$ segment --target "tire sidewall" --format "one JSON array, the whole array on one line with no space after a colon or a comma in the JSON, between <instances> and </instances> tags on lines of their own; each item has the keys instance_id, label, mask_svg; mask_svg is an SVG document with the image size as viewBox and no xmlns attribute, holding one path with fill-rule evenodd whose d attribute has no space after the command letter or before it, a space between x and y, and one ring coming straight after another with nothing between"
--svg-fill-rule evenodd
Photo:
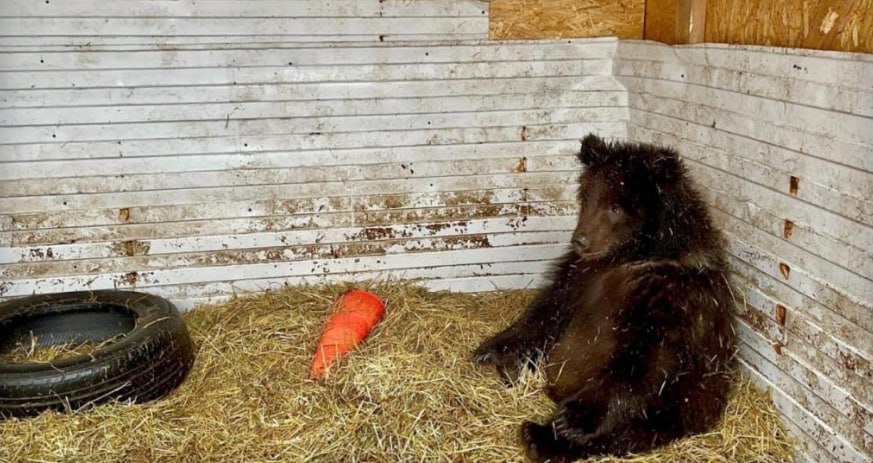
<instances>
[{"instance_id":1,"label":"tire sidewall","mask_svg":"<svg viewBox=\"0 0 873 463\"><path fill-rule=\"evenodd\" d=\"M180 383L193 364L193 346L183 319L173 304L160 297L139 292L105 290L36 295L0 303L0 325L14 319L93 309L89 303L123 307L134 314L135 327L119 340L100 347L88 354L78 355L43 363L0 363L0 415L9 406L14 409L24 408L29 400L35 406L26 413L13 410L12 414L30 414L39 408L59 408L53 406L69 397L82 398L96 382L103 381L110 386L117 381L117 387L111 395L120 398L135 397L137 392L151 391L151 383L170 375L182 376L175 382ZM39 384L48 384L61 375L65 376L63 382L50 387L40 388ZM173 367L178 371L163 371Z\"/></svg>"}]
</instances>

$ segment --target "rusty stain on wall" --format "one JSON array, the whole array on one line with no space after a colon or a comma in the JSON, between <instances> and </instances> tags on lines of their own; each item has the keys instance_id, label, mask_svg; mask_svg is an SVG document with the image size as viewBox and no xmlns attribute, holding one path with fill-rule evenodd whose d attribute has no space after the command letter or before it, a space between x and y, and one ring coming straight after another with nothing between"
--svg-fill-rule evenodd
<instances>
[{"instance_id":1,"label":"rusty stain on wall","mask_svg":"<svg viewBox=\"0 0 873 463\"><path fill-rule=\"evenodd\" d=\"M400 195L388 195L381 197L383 209L396 209L404 207L404 198Z\"/></svg>"},{"instance_id":2,"label":"rusty stain on wall","mask_svg":"<svg viewBox=\"0 0 873 463\"><path fill-rule=\"evenodd\" d=\"M535 215L537 213L529 200L528 193L528 189L523 189L522 191L520 209L519 214L526 217Z\"/></svg>"},{"instance_id":3,"label":"rusty stain on wall","mask_svg":"<svg viewBox=\"0 0 873 463\"><path fill-rule=\"evenodd\" d=\"M783 238L788 239L792 236L793 232L794 225L793 221L789 220L790 219L785 219L784 221L783 232Z\"/></svg>"},{"instance_id":4,"label":"rusty stain on wall","mask_svg":"<svg viewBox=\"0 0 873 463\"><path fill-rule=\"evenodd\" d=\"M777 324L781 326L785 326L787 313L786 307L782 305L777 303L775 306L775 319Z\"/></svg>"},{"instance_id":5,"label":"rusty stain on wall","mask_svg":"<svg viewBox=\"0 0 873 463\"><path fill-rule=\"evenodd\" d=\"M132 289L136 289L137 283L140 274L136 271L130 271L118 277L114 283L116 288L120 286L122 287L127 286Z\"/></svg>"},{"instance_id":6,"label":"rusty stain on wall","mask_svg":"<svg viewBox=\"0 0 873 463\"><path fill-rule=\"evenodd\" d=\"M769 338L771 332L768 319L765 315L751 307L747 305L738 310L737 313L738 317L758 332ZM771 341L771 345L775 353L782 355L782 348L786 345L780 341Z\"/></svg>"},{"instance_id":7,"label":"rusty stain on wall","mask_svg":"<svg viewBox=\"0 0 873 463\"><path fill-rule=\"evenodd\" d=\"M446 245L452 249L480 249L493 247L492 246L489 239L486 235L466 235L462 236L458 236L443 238Z\"/></svg>"},{"instance_id":8,"label":"rusty stain on wall","mask_svg":"<svg viewBox=\"0 0 873 463\"><path fill-rule=\"evenodd\" d=\"M487 235L467 234L466 221L452 223L411 225L414 235L407 231L384 227L347 236L347 242L339 243L314 244L283 246L246 250L232 250L180 253L176 254L109 258L92 261L94 265L80 266L75 260L50 264L39 262L10 266L6 275L12 278L23 278L82 275L86 274L123 272L132 267L139 269L138 276L125 271L126 277L118 279L116 285L131 281L136 276L140 282L147 274L143 270L159 270L181 265L187 268L254 264L270 262L297 261L379 255L424 251L428 252L466 249L491 248ZM444 236L433 236L444 231L450 231L454 235Z\"/></svg>"},{"instance_id":9,"label":"rusty stain on wall","mask_svg":"<svg viewBox=\"0 0 873 463\"><path fill-rule=\"evenodd\" d=\"M113 246L113 252L117 255L129 256L130 257L138 255L147 255L150 249L150 243L138 240L126 240L121 242L116 242Z\"/></svg>"},{"instance_id":10,"label":"rusty stain on wall","mask_svg":"<svg viewBox=\"0 0 873 463\"><path fill-rule=\"evenodd\" d=\"M568 200L570 193L559 187L549 187L539 190L519 191L517 199L512 202L495 201L494 191L466 191L438 193L434 207L423 207L414 203L412 199L407 202L400 202L401 194L367 198L355 204L354 224L361 226L384 226L399 223L471 219L517 215L523 208L531 214L546 216L571 215L575 213L575 205ZM297 214L287 213L279 206L266 208L271 216L251 217L244 229L235 229L224 226L216 220L189 220L179 223L164 223L117 225L108 225L93 227L39 229L32 232L10 232L12 246L28 246L72 242L122 241L144 237L160 236L165 238L230 233L256 232L316 228L329 224L335 227L352 226L352 215L345 211L324 213L321 220L315 220L310 214L319 207L308 200L309 206ZM517 203L526 193L528 205ZM299 202L293 206L302 206Z\"/></svg>"},{"instance_id":11,"label":"rusty stain on wall","mask_svg":"<svg viewBox=\"0 0 873 463\"><path fill-rule=\"evenodd\" d=\"M166 238L222 233L239 233L317 229L329 224L335 227L344 227L352 225L352 216L347 213L329 215L316 221L314 217L306 215L296 217L284 216L254 218L242 228L236 229L219 228L214 221L195 221L174 225L147 225L127 226L123 228L109 227L92 228L86 231L65 229L45 230L13 236L13 244L33 245L47 243L74 242L73 237L79 237L78 242L96 242L121 239L133 236L159 236ZM519 214L524 204L498 204L490 206L467 206L463 205L451 207L383 210L368 210L354 216L354 223L360 226L385 226L398 223L412 223L449 220L461 218L471 219L514 216ZM561 202L552 203L544 202L530 203L531 209L536 215L551 216L572 214L575 209L573 203Z\"/></svg>"},{"instance_id":12,"label":"rusty stain on wall","mask_svg":"<svg viewBox=\"0 0 873 463\"><path fill-rule=\"evenodd\" d=\"M844 368L855 373L859 366L858 360L840 351L841 363Z\"/></svg>"},{"instance_id":13,"label":"rusty stain on wall","mask_svg":"<svg viewBox=\"0 0 873 463\"><path fill-rule=\"evenodd\" d=\"M126 222L130 220L131 213L130 208L126 207L124 208L119 209L118 214L119 219L123 222Z\"/></svg>"},{"instance_id":14,"label":"rusty stain on wall","mask_svg":"<svg viewBox=\"0 0 873 463\"><path fill-rule=\"evenodd\" d=\"M394 229L390 227L367 227L360 232L357 239L370 240L376 240L394 238L397 236ZM406 237L411 236L411 232L407 229L403 229L400 233L401 236ZM354 239L354 236L349 238Z\"/></svg>"},{"instance_id":15,"label":"rusty stain on wall","mask_svg":"<svg viewBox=\"0 0 873 463\"><path fill-rule=\"evenodd\" d=\"M772 345L774 352L778 355L782 355L782 348L785 346L780 342L776 341L772 343Z\"/></svg>"},{"instance_id":16,"label":"rusty stain on wall","mask_svg":"<svg viewBox=\"0 0 873 463\"><path fill-rule=\"evenodd\" d=\"M799 178L795 176L790 176L789 183L789 194L794 195L792 196L797 196L799 188Z\"/></svg>"},{"instance_id":17,"label":"rusty stain on wall","mask_svg":"<svg viewBox=\"0 0 873 463\"><path fill-rule=\"evenodd\" d=\"M762 314L750 306L746 305L746 306L739 308L737 313L739 317L761 332L767 332L767 321L763 314Z\"/></svg>"},{"instance_id":18,"label":"rusty stain on wall","mask_svg":"<svg viewBox=\"0 0 873 463\"><path fill-rule=\"evenodd\" d=\"M435 222L462 218L470 220L474 219L497 218L515 216L522 212L527 206L523 203L513 205L501 204L489 206L460 206L448 208L432 209L403 209L391 211L368 211L357 217L357 223L361 225L370 226L387 225L397 223ZM571 215L574 210L571 205L561 204L539 203L531 207L532 213L541 216Z\"/></svg>"},{"instance_id":19,"label":"rusty stain on wall","mask_svg":"<svg viewBox=\"0 0 873 463\"><path fill-rule=\"evenodd\" d=\"M787 263L780 262L779 265L779 271L783 278L788 279L790 274L790 267Z\"/></svg>"}]
</instances>

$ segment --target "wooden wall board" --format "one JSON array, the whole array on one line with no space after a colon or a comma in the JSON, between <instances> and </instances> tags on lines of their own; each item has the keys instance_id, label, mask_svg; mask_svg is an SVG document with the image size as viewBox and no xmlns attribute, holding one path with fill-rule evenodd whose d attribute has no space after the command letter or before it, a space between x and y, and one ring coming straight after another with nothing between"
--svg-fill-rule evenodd
<instances>
[{"instance_id":1,"label":"wooden wall board","mask_svg":"<svg viewBox=\"0 0 873 463\"><path fill-rule=\"evenodd\" d=\"M716 43L758 45L869 53L873 52L873 0L755 0L647 0L645 8L645 25L644 38L669 44L697 43L702 41ZM692 16L698 24L705 15L704 25L689 36L687 26ZM693 13L703 13L699 17Z\"/></svg>"},{"instance_id":2,"label":"wooden wall board","mask_svg":"<svg viewBox=\"0 0 873 463\"><path fill-rule=\"evenodd\" d=\"M677 43L676 28L677 19L679 12L679 2L675 0L646 0L645 11L645 23L644 38L648 40L652 40L668 44L673 44Z\"/></svg>"},{"instance_id":3,"label":"wooden wall board","mask_svg":"<svg viewBox=\"0 0 873 463\"><path fill-rule=\"evenodd\" d=\"M614 36L621 38L640 39L643 35L643 19L646 0L491 0L490 5L490 34L493 39L528 39Z\"/></svg>"},{"instance_id":4,"label":"wooden wall board","mask_svg":"<svg viewBox=\"0 0 873 463\"><path fill-rule=\"evenodd\" d=\"M738 44L762 45L871 53L873 49L873 0L843 0L839 1L825 0L760 0L753 2L745 0L708 0L705 41Z\"/></svg>"}]
</instances>

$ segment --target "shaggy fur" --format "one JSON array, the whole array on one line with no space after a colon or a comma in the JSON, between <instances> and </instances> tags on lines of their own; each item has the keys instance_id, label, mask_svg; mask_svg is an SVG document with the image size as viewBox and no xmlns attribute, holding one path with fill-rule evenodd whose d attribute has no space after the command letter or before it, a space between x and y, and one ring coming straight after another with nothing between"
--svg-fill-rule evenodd
<instances>
[{"instance_id":1,"label":"shaggy fur","mask_svg":"<svg viewBox=\"0 0 873 463\"><path fill-rule=\"evenodd\" d=\"M733 297L728 283L720 233L714 228L705 205L687 176L683 164L674 150L645 144L607 143L592 134L583 139L579 158L583 165L578 196L580 211L570 250L556 265L549 285L514 324L484 343L473 354L476 362L494 364L508 383L514 382L521 370L544 356L549 395L559 406L548 424L523 423L522 436L528 455L533 461L564 462L595 455L622 455L647 451L681 437L709 430L720 420L730 386L734 352L734 335L731 324Z\"/></svg>"}]
</instances>

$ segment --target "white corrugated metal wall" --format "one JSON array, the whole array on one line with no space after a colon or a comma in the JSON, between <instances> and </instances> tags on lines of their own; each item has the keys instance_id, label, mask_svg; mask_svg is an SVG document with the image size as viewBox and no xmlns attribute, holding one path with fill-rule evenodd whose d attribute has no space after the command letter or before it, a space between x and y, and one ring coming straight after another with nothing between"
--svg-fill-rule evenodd
<instances>
[{"instance_id":1,"label":"white corrugated metal wall","mask_svg":"<svg viewBox=\"0 0 873 463\"><path fill-rule=\"evenodd\" d=\"M432 289L477 290L528 286L560 250L572 223L574 156L579 137L592 130L610 136L625 136L628 96L611 74L616 40L594 40L583 47L567 42L487 43L487 4L471 1L453 2L207 1L104 1L96 11L91 1L5 2L0 27L2 107L0 114L2 225L0 257L5 298L38 292L135 286L167 297L185 307L275 285L352 278L425 278Z\"/></svg>"},{"instance_id":2,"label":"white corrugated metal wall","mask_svg":"<svg viewBox=\"0 0 873 463\"><path fill-rule=\"evenodd\" d=\"M616 76L628 87L631 112L628 137L635 140L668 144L681 149L728 239L735 282L742 293L738 325L744 369L775 391L773 398L793 432L808 446L807 459L814 462L834 461L869 462L873 456L873 248L873 77L873 55L714 45L673 47L641 42L621 42L616 57Z\"/></svg>"},{"instance_id":3,"label":"white corrugated metal wall","mask_svg":"<svg viewBox=\"0 0 873 463\"><path fill-rule=\"evenodd\" d=\"M352 278L423 278L432 289L476 290L519 287L535 283L549 260L561 252L572 225L576 141L587 132L676 145L687 158L730 241L733 267L745 301L739 326L745 368L776 391L774 397L792 430L807 443L810 461L870 461L872 452L873 264L873 139L873 62L868 56L721 46L673 47L608 39L575 41L487 42L487 4L469 1L178 1L91 1L37 2L14 0L0 7L0 297L86 288L134 287L168 297L185 307L275 285Z\"/></svg>"}]
</instances>

